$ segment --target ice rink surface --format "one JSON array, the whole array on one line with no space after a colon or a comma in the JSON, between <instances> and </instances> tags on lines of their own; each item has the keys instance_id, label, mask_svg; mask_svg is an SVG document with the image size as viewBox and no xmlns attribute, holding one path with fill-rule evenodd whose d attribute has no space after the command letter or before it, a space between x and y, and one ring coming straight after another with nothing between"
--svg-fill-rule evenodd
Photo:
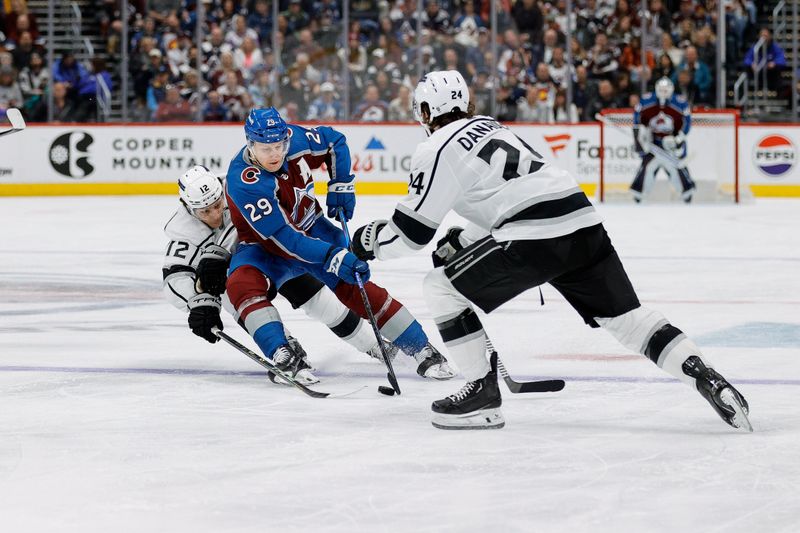
<instances>
[{"instance_id":1,"label":"ice rink surface","mask_svg":"<svg viewBox=\"0 0 800 533\"><path fill-rule=\"evenodd\" d=\"M699 394L670 379L645 358L629 353L603 331L589 329L552 288L544 286L544 307L534 289L483 320L514 378L564 377L566 390L551 394L511 395L503 385L506 428L498 431L448 432L430 426L429 403L459 389L463 381L427 382L417 377L408 359L397 364L403 396L379 396L375 386L385 384L383 366L362 356L279 299L278 308L323 378L320 389L339 391L369 385L352 398L316 400L266 381L261 368L225 344L211 345L189 333L185 317L161 297L162 226L178 203L170 197L0 198L3 225L0 265L0 532L257 532L271 531L402 532L796 532L800 526L800 314L800 201L762 199L748 205L603 205L609 231L644 304L660 310L699 344L718 369L739 387L750 403L755 434L736 431L724 424ZM417 315L437 345L442 346L422 297L421 280L430 265L429 248L417 257L373 265L373 276ZM361 197L352 229L374 217L388 217L396 198ZM226 331L251 346L250 338L226 315Z\"/></svg>"}]
</instances>

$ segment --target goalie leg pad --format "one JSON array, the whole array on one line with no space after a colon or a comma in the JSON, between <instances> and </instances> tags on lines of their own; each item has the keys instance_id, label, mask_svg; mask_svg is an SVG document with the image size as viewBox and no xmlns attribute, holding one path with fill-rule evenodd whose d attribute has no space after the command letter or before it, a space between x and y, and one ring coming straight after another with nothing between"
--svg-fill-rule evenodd
<instances>
[{"instance_id":1,"label":"goalie leg pad","mask_svg":"<svg viewBox=\"0 0 800 533\"><path fill-rule=\"evenodd\" d=\"M236 319L254 339L264 354L271 356L279 346L288 343L280 316L276 308L272 305L271 300L275 294L270 281L260 270L250 265L246 265L236 269L229 277L227 283L227 293L234 308Z\"/></svg>"},{"instance_id":2,"label":"goalie leg pad","mask_svg":"<svg viewBox=\"0 0 800 533\"><path fill-rule=\"evenodd\" d=\"M645 191L646 177L650 174L655 175L654 162L653 164L654 156L648 153L642 158L642 162L630 187L630 189L635 198L640 199Z\"/></svg>"}]
</instances>

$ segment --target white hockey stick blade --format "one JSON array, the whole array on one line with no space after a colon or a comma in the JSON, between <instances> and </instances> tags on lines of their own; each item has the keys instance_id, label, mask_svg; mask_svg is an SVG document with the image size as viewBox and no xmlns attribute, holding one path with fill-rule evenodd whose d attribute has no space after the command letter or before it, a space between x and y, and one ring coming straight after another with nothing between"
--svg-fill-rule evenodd
<instances>
[{"instance_id":1,"label":"white hockey stick blade","mask_svg":"<svg viewBox=\"0 0 800 533\"><path fill-rule=\"evenodd\" d=\"M25 128L26 124L22 115L19 109L13 108L7 109L6 115L12 126L12 129L17 130L21 130Z\"/></svg>"},{"instance_id":2,"label":"white hockey stick blade","mask_svg":"<svg viewBox=\"0 0 800 533\"><path fill-rule=\"evenodd\" d=\"M0 131L0 136L2 136L15 133L23 130L26 126L25 122L19 110L15 108L11 108L7 110L6 115L11 123L12 128Z\"/></svg>"}]
</instances>

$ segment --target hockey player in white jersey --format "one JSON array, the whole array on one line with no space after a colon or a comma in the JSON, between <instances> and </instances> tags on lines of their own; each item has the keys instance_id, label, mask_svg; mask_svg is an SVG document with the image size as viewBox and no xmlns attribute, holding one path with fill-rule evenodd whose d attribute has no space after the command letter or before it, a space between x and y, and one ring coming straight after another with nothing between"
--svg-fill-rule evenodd
<instances>
[{"instance_id":1,"label":"hockey player in white jersey","mask_svg":"<svg viewBox=\"0 0 800 533\"><path fill-rule=\"evenodd\" d=\"M194 166L178 179L180 205L163 228L169 240L166 250L163 268L163 288L166 298L178 309L189 312L188 326L197 335L212 343L219 339L212 331L213 326L223 330L220 312L223 304L237 320L241 322L224 295L230 256L237 243L237 234L226 205L222 180L202 166ZM359 317L347 308L317 279L309 275L303 275L286 282L278 292L288 300L294 308L300 308L310 317L325 324L338 336L359 350L375 358L382 356L371 328ZM308 384L318 381L310 371L305 352L297 340L287 334L290 349L294 352L286 361L306 361L295 368L281 368L295 374L297 378ZM390 357L396 354L397 348L390 344ZM278 359L276 365L284 361Z\"/></svg>"},{"instance_id":2,"label":"hockey player in white jersey","mask_svg":"<svg viewBox=\"0 0 800 533\"><path fill-rule=\"evenodd\" d=\"M396 207L390 220L375 220L354 232L354 252L363 260L386 260L417 252L432 240L440 223L451 209L469 221L467 228L450 228L433 254L435 268L424 278L424 293L430 310L451 355L468 382L450 397L433 402L433 426L445 429L476 429L504 427L495 356L486 359L486 334L473 305L488 313L528 289L550 282L591 327L603 327L628 348L644 355L668 373L700 392L727 424L751 429L747 417L748 404L739 392L717 373L695 344L661 314L641 305L597 212L570 174L549 164L529 144L489 116L472 116L467 84L457 70L427 73L414 90L414 113L430 136L414 152L408 195Z\"/></svg>"}]
</instances>

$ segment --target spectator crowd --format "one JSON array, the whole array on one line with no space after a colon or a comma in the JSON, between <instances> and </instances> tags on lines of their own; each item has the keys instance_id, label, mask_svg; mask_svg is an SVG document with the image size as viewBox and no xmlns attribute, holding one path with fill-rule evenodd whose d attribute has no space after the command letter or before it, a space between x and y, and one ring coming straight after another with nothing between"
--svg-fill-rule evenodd
<instances>
[{"instance_id":1,"label":"spectator crowd","mask_svg":"<svg viewBox=\"0 0 800 533\"><path fill-rule=\"evenodd\" d=\"M272 0L202 0L204 40L197 49L197 0L130 0L128 13L119 12L120 0L94 0L96 24L107 43L107 55L118 62L123 46L128 46L132 121L242 121L251 107L275 106L291 121L412 121L412 91L421 70L458 69L469 83L477 113L489 113L494 102L497 117L503 121L566 122L589 120L602 108L632 107L638 100L642 83L649 88L663 75L672 79L678 92L695 105L715 104L718 1L725 1L727 64L751 66L762 59L753 56L752 45L758 37L756 3L750 0L646 0L643 6L632 0L573 0L573 12L566 13L566 0L427 0L419 17L415 0L352 0L349 5L349 26L344 30L341 0L278 0L278 17L273 17ZM42 59L43 40L22 0L0 0L7 5L0 31L0 107L22 106L29 117L41 117L48 76L53 76L56 120L91 120L98 77L115 86L101 59L87 69L67 53L48 69ZM779 84L777 74L785 65L785 58L776 43L770 43L768 60L771 84ZM493 59L490 26L490 1L497 6L497 60ZM123 15L129 22L129 41L123 42L121 34ZM572 80L572 103L567 102L567 80ZM566 24L572 21L572 39L567 43Z\"/></svg>"}]
</instances>

